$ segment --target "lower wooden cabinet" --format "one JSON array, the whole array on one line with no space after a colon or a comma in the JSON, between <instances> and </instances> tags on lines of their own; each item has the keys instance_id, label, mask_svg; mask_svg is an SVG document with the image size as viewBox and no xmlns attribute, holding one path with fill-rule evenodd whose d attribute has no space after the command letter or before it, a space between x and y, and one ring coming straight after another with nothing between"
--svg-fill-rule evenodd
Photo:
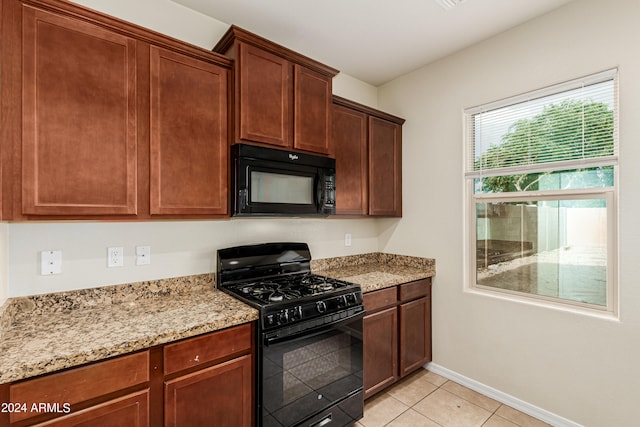
<instances>
[{"instance_id":1,"label":"lower wooden cabinet","mask_svg":"<svg viewBox=\"0 0 640 427\"><path fill-rule=\"evenodd\" d=\"M165 382L165 427L181 426L188 427L210 426L247 427L251 426L252 414L252 395L251 386L252 362L250 354Z\"/></svg>"},{"instance_id":2,"label":"lower wooden cabinet","mask_svg":"<svg viewBox=\"0 0 640 427\"><path fill-rule=\"evenodd\" d=\"M364 303L367 314L364 319L363 329L364 339L364 380L365 398L372 396L395 382L399 379L418 369L431 360L431 300L430 295L431 279L429 278L364 294Z\"/></svg>"},{"instance_id":3,"label":"lower wooden cabinet","mask_svg":"<svg viewBox=\"0 0 640 427\"><path fill-rule=\"evenodd\" d=\"M105 402L57 419L37 424L35 426L60 427L78 426L95 427L139 427L149 425L149 390L147 389L142 391Z\"/></svg>"},{"instance_id":4,"label":"lower wooden cabinet","mask_svg":"<svg viewBox=\"0 0 640 427\"><path fill-rule=\"evenodd\" d=\"M252 426L253 406L253 365L252 350L254 330L250 323L210 334L184 340L164 347L164 404L165 408L164 425L168 427L197 427L201 426L240 427L248 427Z\"/></svg>"},{"instance_id":5,"label":"lower wooden cabinet","mask_svg":"<svg viewBox=\"0 0 640 427\"><path fill-rule=\"evenodd\" d=\"M164 426L188 427L211 426L248 427L253 424L253 365L254 324L250 323L233 327L134 353L59 372L0 386L0 402L12 404L0 413L0 425L16 427L29 426L52 426L123 427Z\"/></svg>"},{"instance_id":6,"label":"lower wooden cabinet","mask_svg":"<svg viewBox=\"0 0 640 427\"><path fill-rule=\"evenodd\" d=\"M403 376L414 371L426 363L431 360L431 324L430 320L431 316L431 306L429 297L424 297L417 300L402 304L398 307L400 331L399 336L399 346L400 350L399 367L400 376Z\"/></svg>"},{"instance_id":7,"label":"lower wooden cabinet","mask_svg":"<svg viewBox=\"0 0 640 427\"><path fill-rule=\"evenodd\" d=\"M47 418L51 418L54 414L68 414L69 425L77 425L69 419L79 420L71 415L79 415L80 411L91 412L89 418L97 416L97 405L88 410L86 402L97 402L98 406L107 399L123 390L140 389L148 388L150 377L150 351L148 350L68 370L15 383L9 386L9 402L23 406L16 411L11 411L9 421L13 425L29 425ZM146 418L146 409L140 416Z\"/></svg>"},{"instance_id":8,"label":"lower wooden cabinet","mask_svg":"<svg viewBox=\"0 0 640 427\"><path fill-rule=\"evenodd\" d=\"M396 381L398 377L397 363L398 358L397 310L395 306L364 317L363 323L364 345L364 368L365 396L367 397L385 388Z\"/></svg>"}]
</instances>

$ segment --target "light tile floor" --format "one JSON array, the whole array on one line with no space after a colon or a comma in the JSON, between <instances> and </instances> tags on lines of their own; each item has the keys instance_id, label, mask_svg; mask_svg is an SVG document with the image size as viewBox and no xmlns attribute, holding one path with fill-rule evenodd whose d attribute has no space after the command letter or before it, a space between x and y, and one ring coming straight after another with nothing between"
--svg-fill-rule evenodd
<instances>
[{"instance_id":1,"label":"light tile floor","mask_svg":"<svg viewBox=\"0 0 640 427\"><path fill-rule=\"evenodd\" d=\"M438 375L423 369L421 369L388 389L365 401L364 416L355 427L481 427L529 427L548 426L548 424Z\"/></svg>"}]
</instances>

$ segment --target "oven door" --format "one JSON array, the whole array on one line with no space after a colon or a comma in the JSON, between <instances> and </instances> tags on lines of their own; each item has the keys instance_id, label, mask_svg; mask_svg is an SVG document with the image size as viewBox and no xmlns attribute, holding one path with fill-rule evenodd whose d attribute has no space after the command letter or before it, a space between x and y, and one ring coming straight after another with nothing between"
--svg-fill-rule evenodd
<instances>
[{"instance_id":1,"label":"oven door","mask_svg":"<svg viewBox=\"0 0 640 427\"><path fill-rule=\"evenodd\" d=\"M283 163L260 159L240 158L236 169L235 210L234 215L319 215L324 191L321 186L322 180L318 167Z\"/></svg>"},{"instance_id":2,"label":"oven door","mask_svg":"<svg viewBox=\"0 0 640 427\"><path fill-rule=\"evenodd\" d=\"M303 332L297 332L289 335L276 331L261 334L263 339L258 399L261 403L262 427L285 426L338 427L351 425L363 416L363 368L362 312L354 316ZM321 318L314 323L321 324L326 319ZM335 314L326 317L336 318Z\"/></svg>"}]
</instances>

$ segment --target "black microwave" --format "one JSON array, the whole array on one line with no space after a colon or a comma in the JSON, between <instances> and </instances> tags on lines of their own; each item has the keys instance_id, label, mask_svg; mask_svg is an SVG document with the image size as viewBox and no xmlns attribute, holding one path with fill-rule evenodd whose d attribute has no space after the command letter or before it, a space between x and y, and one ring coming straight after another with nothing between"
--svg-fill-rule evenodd
<instances>
[{"instance_id":1,"label":"black microwave","mask_svg":"<svg viewBox=\"0 0 640 427\"><path fill-rule=\"evenodd\" d=\"M236 144L231 146L232 178L231 200L233 216L326 216L335 214L336 187L335 178L335 159L303 153L243 144Z\"/></svg>"}]
</instances>

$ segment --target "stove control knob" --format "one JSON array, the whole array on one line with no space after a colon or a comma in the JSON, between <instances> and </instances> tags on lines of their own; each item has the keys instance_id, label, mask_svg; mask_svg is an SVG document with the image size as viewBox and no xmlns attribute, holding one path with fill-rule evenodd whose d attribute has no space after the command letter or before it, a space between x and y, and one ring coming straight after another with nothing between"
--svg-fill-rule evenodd
<instances>
[{"instance_id":1,"label":"stove control knob","mask_svg":"<svg viewBox=\"0 0 640 427\"><path fill-rule=\"evenodd\" d=\"M348 303L347 295L342 295L336 299L339 307L345 307L349 304Z\"/></svg>"},{"instance_id":2,"label":"stove control knob","mask_svg":"<svg viewBox=\"0 0 640 427\"><path fill-rule=\"evenodd\" d=\"M302 307L300 306L296 306L298 307L293 308L291 312L291 318L294 320L301 320L303 316Z\"/></svg>"},{"instance_id":3,"label":"stove control knob","mask_svg":"<svg viewBox=\"0 0 640 427\"><path fill-rule=\"evenodd\" d=\"M354 304L354 305L358 303L358 298L356 293L352 293L347 295L347 300L350 304Z\"/></svg>"},{"instance_id":4,"label":"stove control knob","mask_svg":"<svg viewBox=\"0 0 640 427\"><path fill-rule=\"evenodd\" d=\"M273 314L271 314L266 317L266 322L267 326L273 326L275 323L275 319Z\"/></svg>"},{"instance_id":5,"label":"stove control knob","mask_svg":"<svg viewBox=\"0 0 640 427\"><path fill-rule=\"evenodd\" d=\"M287 310L285 310L287 309L283 310L279 313L279 317L280 323L287 323L289 320L289 314Z\"/></svg>"},{"instance_id":6,"label":"stove control knob","mask_svg":"<svg viewBox=\"0 0 640 427\"><path fill-rule=\"evenodd\" d=\"M317 302L316 306L319 313L324 313L327 311L327 307L325 302L324 301L320 301L318 302Z\"/></svg>"}]
</instances>

